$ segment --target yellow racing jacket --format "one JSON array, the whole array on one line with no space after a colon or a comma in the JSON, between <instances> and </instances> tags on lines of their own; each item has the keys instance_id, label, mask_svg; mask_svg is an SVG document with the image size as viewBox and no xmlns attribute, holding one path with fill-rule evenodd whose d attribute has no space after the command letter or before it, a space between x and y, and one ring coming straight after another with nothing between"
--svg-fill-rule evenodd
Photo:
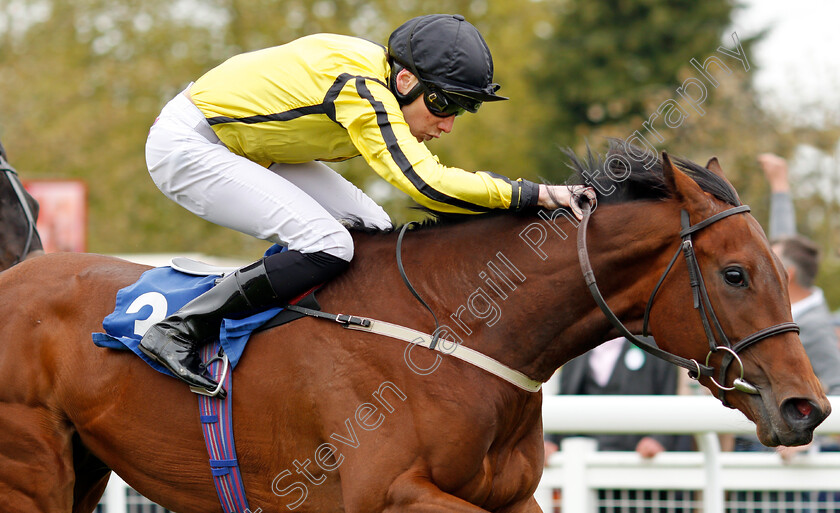
<instances>
[{"instance_id":1,"label":"yellow racing jacket","mask_svg":"<svg viewBox=\"0 0 840 513\"><path fill-rule=\"evenodd\" d=\"M361 155L376 173L425 207L441 212L476 213L496 209L519 209L537 204L538 186L533 182L511 179L485 171L471 172L442 165L425 145L412 136L396 99L387 86L390 69L384 47L360 38L330 34L318 34L301 38L287 44L235 56L200 77L191 87L190 96L221 140L232 152L265 166L275 163L301 163L315 160L338 161Z\"/></svg>"}]
</instances>

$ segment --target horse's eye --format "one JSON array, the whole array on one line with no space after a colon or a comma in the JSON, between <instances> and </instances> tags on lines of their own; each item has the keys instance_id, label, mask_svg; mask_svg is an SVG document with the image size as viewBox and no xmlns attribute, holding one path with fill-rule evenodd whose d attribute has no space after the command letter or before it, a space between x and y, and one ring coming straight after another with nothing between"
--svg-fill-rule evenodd
<instances>
[{"instance_id":1,"label":"horse's eye","mask_svg":"<svg viewBox=\"0 0 840 513\"><path fill-rule=\"evenodd\" d=\"M722 274L724 279L728 285L736 287L748 287L748 281L745 271L739 267L729 267L724 269Z\"/></svg>"}]
</instances>

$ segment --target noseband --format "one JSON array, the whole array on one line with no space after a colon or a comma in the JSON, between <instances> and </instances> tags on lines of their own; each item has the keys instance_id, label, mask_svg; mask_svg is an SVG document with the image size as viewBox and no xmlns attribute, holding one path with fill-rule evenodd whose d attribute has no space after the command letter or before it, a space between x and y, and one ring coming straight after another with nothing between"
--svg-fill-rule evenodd
<instances>
[{"instance_id":1,"label":"noseband","mask_svg":"<svg viewBox=\"0 0 840 513\"><path fill-rule=\"evenodd\" d=\"M586 246L586 232L591 212L590 203L583 203L581 207L584 215L578 231L577 245L579 259L584 278L595 301L615 328L625 337L640 348L651 354L688 370L690 378L697 379L701 376L707 376L718 389L718 397L725 405L724 392L736 390L749 394L759 394L758 388L744 379L744 367L738 353L757 342L782 333L794 331L799 333L799 328L794 322L784 322L758 331L733 344L726 335L712 307L693 246L692 234L720 220L733 215L749 212L751 207L745 205L737 206L714 215L694 225L690 225L689 216L685 210L681 211L681 230L679 234L682 242L653 290L645 309L642 336L632 334L621 322L609 307L598 289ZM695 309L699 312L710 349L704 364L672 354L659 348L653 338L648 335L648 320L655 296L681 253L687 264ZM733 380L732 386L725 386L725 376L732 361L737 361L740 368L739 377ZM721 350L723 354L717 382L714 377L715 369L709 365L710 357Z\"/></svg>"},{"instance_id":2,"label":"noseband","mask_svg":"<svg viewBox=\"0 0 840 513\"><path fill-rule=\"evenodd\" d=\"M23 260L28 254L34 237L38 236L35 219L28 202L22 185L15 170L6 162L2 155L0 155L0 170L2 170L7 178L19 201L27 221L28 227L27 237L22 251L11 265L15 265Z\"/></svg>"}]
</instances>

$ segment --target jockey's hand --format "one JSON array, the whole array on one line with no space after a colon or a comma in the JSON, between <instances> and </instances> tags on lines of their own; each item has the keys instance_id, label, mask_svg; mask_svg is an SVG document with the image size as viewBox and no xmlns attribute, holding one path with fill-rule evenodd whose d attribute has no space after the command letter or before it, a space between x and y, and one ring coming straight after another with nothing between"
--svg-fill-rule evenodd
<instances>
[{"instance_id":1,"label":"jockey's hand","mask_svg":"<svg viewBox=\"0 0 840 513\"><path fill-rule=\"evenodd\" d=\"M540 184L539 189L538 206L553 210L562 207L569 207L578 219L582 219L582 213L577 198L584 196L590 199L590 204L594 204L596 200L596 196L595 192L592 188L581 185L550 185Z\"/></svg>"}]
</instances>

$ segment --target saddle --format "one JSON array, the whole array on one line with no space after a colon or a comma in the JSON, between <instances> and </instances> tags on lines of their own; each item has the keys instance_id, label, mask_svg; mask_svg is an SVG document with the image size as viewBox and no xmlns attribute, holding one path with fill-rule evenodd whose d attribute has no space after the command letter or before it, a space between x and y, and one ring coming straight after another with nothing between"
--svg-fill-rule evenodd
<instances>
[{"instance_id":1,"label":"saddle","mask_svg":"<svg viewBox=\"0 0 840 513\"><path fill-rule=\"evenodd\" d=\"M118 291L114 311L102 321L104 332L91 334L94 344L100 347L132 351L161 373L172 375L164 367L150 359L138 349L139 343L147 329L214 286L217 280L237 270L237 268L216 266L184 257L174 257L169 266L153 268L147 271L134 283ZM232 369L236 366L252 333L282 325L302 317L307 314L288 309L276 307L255 313L243 319L225 319L220 328L219 341ZM295 303L302 311L321 311L313 292ZM268 254L277 249L271 248Z\"/></svg>"},{"instance_id":2,"label":"saddle","mask_svg":"<svg viewBox=\"0 0 840 513\"><path fill-rule=\"evenodd\" d=\"M315 297L315 290L294 303L297 309L284 308L263 324L254 328L253 332L258 332L282 325L307 316L303 309L321 311L320 305ZM173 257L170 262L170 266L175 270L188 275L197 276L212 276L223 277L236 271L239 267L217 266L186 257Z\"/></svg>"}]
</instances>

